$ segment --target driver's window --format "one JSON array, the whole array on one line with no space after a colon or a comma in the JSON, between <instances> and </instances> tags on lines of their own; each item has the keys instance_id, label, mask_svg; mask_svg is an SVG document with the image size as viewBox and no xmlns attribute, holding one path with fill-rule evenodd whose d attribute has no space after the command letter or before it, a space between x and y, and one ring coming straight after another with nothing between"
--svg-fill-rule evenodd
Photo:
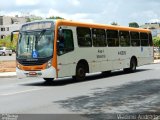
<instances>
[{"instance_id":1,"label":"driver's window","mask_svg":"<svg viewBox=\"0 0 160 120\"><path fill-rule=\"evenodd\" d=\"M61 32L61 34L59 34L59 38L58 51L59 55L61 55L69 52L74 50L73 35L72 30L67 29L63 29Z\"/></svg>"}]
</instances>

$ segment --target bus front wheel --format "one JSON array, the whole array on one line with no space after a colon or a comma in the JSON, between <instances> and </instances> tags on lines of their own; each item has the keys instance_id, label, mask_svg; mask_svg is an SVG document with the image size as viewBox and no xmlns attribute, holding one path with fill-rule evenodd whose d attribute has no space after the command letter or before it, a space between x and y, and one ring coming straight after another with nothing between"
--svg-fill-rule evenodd
<instances>
[{"instance_id":1,"label":"bus front wheel","mask_svg":"<svg viewBox=\"0 0 160 120\"><path fill-rule=\"evenodd\" d=\"M76 74L75 79L79 81L85 80L86 75L86 71L85 66L84 64L78 64L76 70Z\"/></svg>"}]
</instances>

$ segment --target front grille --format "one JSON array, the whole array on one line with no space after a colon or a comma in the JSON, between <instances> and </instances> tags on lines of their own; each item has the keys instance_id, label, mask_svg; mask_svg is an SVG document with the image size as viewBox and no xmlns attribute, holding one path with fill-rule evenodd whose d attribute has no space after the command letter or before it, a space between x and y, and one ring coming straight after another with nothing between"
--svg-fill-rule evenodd
<instances>
[{"instance_id":1,"label":"front grille","mask_svg":"<svg viewBox=\"0 0 160 120\"><path fill-rule=\"evenodd\" d=\"M41 60L37 60L39 61L19 61L19 63L25 66L37 65L41 65L45 63L47 61Z\"/></svg>"},{"instance_id":2,"label":"front grille","mask_svg":"<svg viewBox=\"0 0 160 120\"><path fill-rule=\"evenodd\" d=\"M50 58L38 59L35 61L31 61L33 60L29 61L25 59L17 59L17 60L21 65L26 66L31 66L42 65L50 60L52 57L48 57Z\"/></svg>"}]
</instances>

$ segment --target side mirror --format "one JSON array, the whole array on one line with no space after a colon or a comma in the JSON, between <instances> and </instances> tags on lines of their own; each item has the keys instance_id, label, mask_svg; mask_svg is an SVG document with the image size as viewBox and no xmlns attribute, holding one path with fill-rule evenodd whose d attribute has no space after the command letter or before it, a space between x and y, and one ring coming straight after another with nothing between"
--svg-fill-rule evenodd
<instances>
[{"instance_id":1,"label":"side mirror","mask_svg":"<svg viewBox=\"0 0 160 120\"><path fill-rule=\"evenodd\" d=\"M63 54L64 54L64 46L58 39L57 44L57 53L59 56Z\"/></svg>"},{"instance_id":2,"label":"side mirror","mask_svg":"<svg viewBox=\"0 0 160 120\"><path fill-rule=\"evenodd\" d=\"M13 32L11 32L11 43L13 40Z\"/></svg>"},{"instance_id":3,"label":"side mirror","mask_svg":"<svg viewBox=\"0 0 160 120\"><path fill-rule=\"evenodd\" d=\"M11 34L11 42L12 42L14 37L14 33L18 33L18 35L20 31L18 30L14 31L12 31Z\"/></svg>"}]
</instances>

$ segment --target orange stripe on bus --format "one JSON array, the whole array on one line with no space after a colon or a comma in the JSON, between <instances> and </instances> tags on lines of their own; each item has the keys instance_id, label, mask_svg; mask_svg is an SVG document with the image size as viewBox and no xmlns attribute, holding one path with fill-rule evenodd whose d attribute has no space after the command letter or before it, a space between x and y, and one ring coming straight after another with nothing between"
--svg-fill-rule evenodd
<instances>
[{"instance_id":1,"label":"orange stripe on bus","mask_svg":"<svg viewBox=\"0 0 160 120\"><path fill-rule=\"evenodd\" d=\"M150 33L151 31L147 29L137 28L128 27L116 26L109 25L99 24L95 24L87 23L77 22L65 20L57 20L57 24L58 26L62 25L67 26L75 26L84 27L95 28L108 29L115 30L130 31L145 32Z\"/></svg>"}]
</instances>

